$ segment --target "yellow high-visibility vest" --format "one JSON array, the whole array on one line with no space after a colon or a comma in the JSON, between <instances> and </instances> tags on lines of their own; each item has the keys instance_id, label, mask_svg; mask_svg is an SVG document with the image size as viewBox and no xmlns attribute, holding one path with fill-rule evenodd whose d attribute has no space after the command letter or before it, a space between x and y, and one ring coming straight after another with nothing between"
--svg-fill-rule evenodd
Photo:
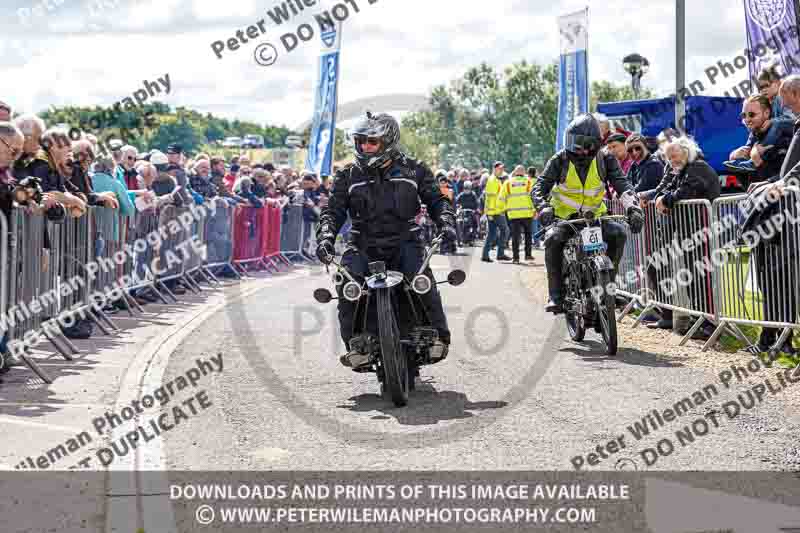
<instances>
[{"instance_id":1,"label":"yellow high-visibility vest","mask_svg":"<svg viewBox=\"0 0 800 533\"><path fill-rule=\"evenodd\" d=\"M492 175L487 181L484 193L485 198L484 211L487 216L497 216L502 214L505 210L504 202L500 200L501 184L496 176Z\"/></svg>"},{"instance_id":2,"label":"yellow high-visibility vest","mask_svg":"<svg viewBox=\"0 0 800 533\"><path fill-rule=\"evenodd\" d=\"M562 219L566 219L570 216L580 211L591 211L598 216L603 215L607 210L604 200L605 192L605 187L597 168L597 160L594 158L589 169L585 183L582 182L573 163L569 162L568 172L565 181L552 188L550 204L554 209L555 216Z\"/></svg>"},{"instance_id":3,"label":"yellow high-visibility vest","mask_svg":"<svg viewBox=\"0 0 800 533\"><path fill-rule=\"evenodd\" d=\"M532 218L535 213L531 196L532 182L527 176L515 176L508 179L502 189L501 196L504 200L506 204L506 214L509 219L528 218Z\"/></svg>"}]
</instances>

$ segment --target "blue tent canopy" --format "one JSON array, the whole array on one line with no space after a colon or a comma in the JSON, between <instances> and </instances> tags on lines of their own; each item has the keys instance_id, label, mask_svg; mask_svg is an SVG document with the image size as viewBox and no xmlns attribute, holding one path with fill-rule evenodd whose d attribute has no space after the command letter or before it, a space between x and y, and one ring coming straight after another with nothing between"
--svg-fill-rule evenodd
<instances>
[{"instance_id":1,"label":"blue tent canopy","mask_svg":"<svg viewBox=\"0 0 800 533\"><path fill-rule=\"evenodd\" d=\"M722 174L728 173L722 165L732 150L746 143L748 133L739 116L742 108L743 99L726 97L691 96L686 99L686 132L698 142L709 164ZM627 124L641 124L641 134L648 136L656 136L665 128L675 128L675 96L667 98L606 103L598 103L598 111L613 119L621 119L623 127Z\"/></svg>"}]
</instances>

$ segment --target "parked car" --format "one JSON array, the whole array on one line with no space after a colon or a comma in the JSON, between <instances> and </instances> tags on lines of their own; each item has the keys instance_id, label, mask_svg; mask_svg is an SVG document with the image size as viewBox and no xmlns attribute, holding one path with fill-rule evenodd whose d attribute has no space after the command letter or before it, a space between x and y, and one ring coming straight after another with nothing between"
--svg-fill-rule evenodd
<instances>
[{"instance_id":1,"label":"parked car","mask_svg":"<svg viewBox=\"0 0 800 533\"><path fill-rule=\"evenodd\" d=\"M264 138L260 135L249 134L245 136L241 146L243 148L264 148Z\"/></svg>"},{"instance_id":2,"label":"parked car","mask_svg":"<svg viewBox=\"0 0 800 533\"><path fill-rule=\"evenodd\" d=\"M228 148L241 148L243 144L242 138L238 137L228 137L222 142L222 146Z\"/></svg>"},{"instance_id":3,"label":"parked car","mask_svg":"<svg viewBox=\"0 0 800 533\"><path fill-rule=\"evenodd\" d=\"M303 142L301 136L295 135L291 135L286 137L285 144L288 147L293 148L297 148L302 146Z\"/></svg>"}]
</instances>

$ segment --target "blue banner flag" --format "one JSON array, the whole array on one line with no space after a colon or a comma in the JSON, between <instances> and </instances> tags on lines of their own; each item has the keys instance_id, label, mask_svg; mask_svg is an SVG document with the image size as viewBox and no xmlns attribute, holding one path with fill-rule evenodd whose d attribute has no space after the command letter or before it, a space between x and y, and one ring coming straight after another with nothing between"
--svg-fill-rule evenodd
<instances>
[{"instance_id":1,"label":"blue banner flag","mask_svg":"<svg viewBox=\"0 0 800 533\"><path fill-rule=\"evenodd\" d=\"M587 57L588 43L588 7L584 10L559 17L558 21L561 44L561 51L559 71L559 103L556 145L556 152L563 147L565 130L570 121L576 116L588 112L589 100L588 69Z\"/></svg>"},{"instance_id":2,"label":"blue banner flag","mask_svg":"<svg viewBox=\"0 0 800 533\"><path fill-rule=\"evenodd\" d=\"M325 25L321 30L322 49L319 62L318 81L315 97L315 107L309 145L305 165L306 170L313 172L319 176L326 175L331 175L332 170L337 108L337 101L341 36L342 25L338 22L333 26Z\"/></svg>"}]
</instances>

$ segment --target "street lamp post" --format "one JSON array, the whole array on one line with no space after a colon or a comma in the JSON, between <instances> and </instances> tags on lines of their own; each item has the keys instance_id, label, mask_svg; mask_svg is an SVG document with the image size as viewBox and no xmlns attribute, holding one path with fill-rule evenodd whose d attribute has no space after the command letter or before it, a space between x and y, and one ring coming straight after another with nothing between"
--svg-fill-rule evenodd
<instances>
[{"instance_id":1,"label":"street lamp post","mask_svg":"<svg viewBox=\"0 0 800 533\"><path fill-rule=\"evenodd\" d=\"M635 99L639 98L641 87L641 78L649 69L649 61L644 57L636 53L626 56L623 60L623 68L632 76L632 87Z\"/></svg>"}]
</instances>

